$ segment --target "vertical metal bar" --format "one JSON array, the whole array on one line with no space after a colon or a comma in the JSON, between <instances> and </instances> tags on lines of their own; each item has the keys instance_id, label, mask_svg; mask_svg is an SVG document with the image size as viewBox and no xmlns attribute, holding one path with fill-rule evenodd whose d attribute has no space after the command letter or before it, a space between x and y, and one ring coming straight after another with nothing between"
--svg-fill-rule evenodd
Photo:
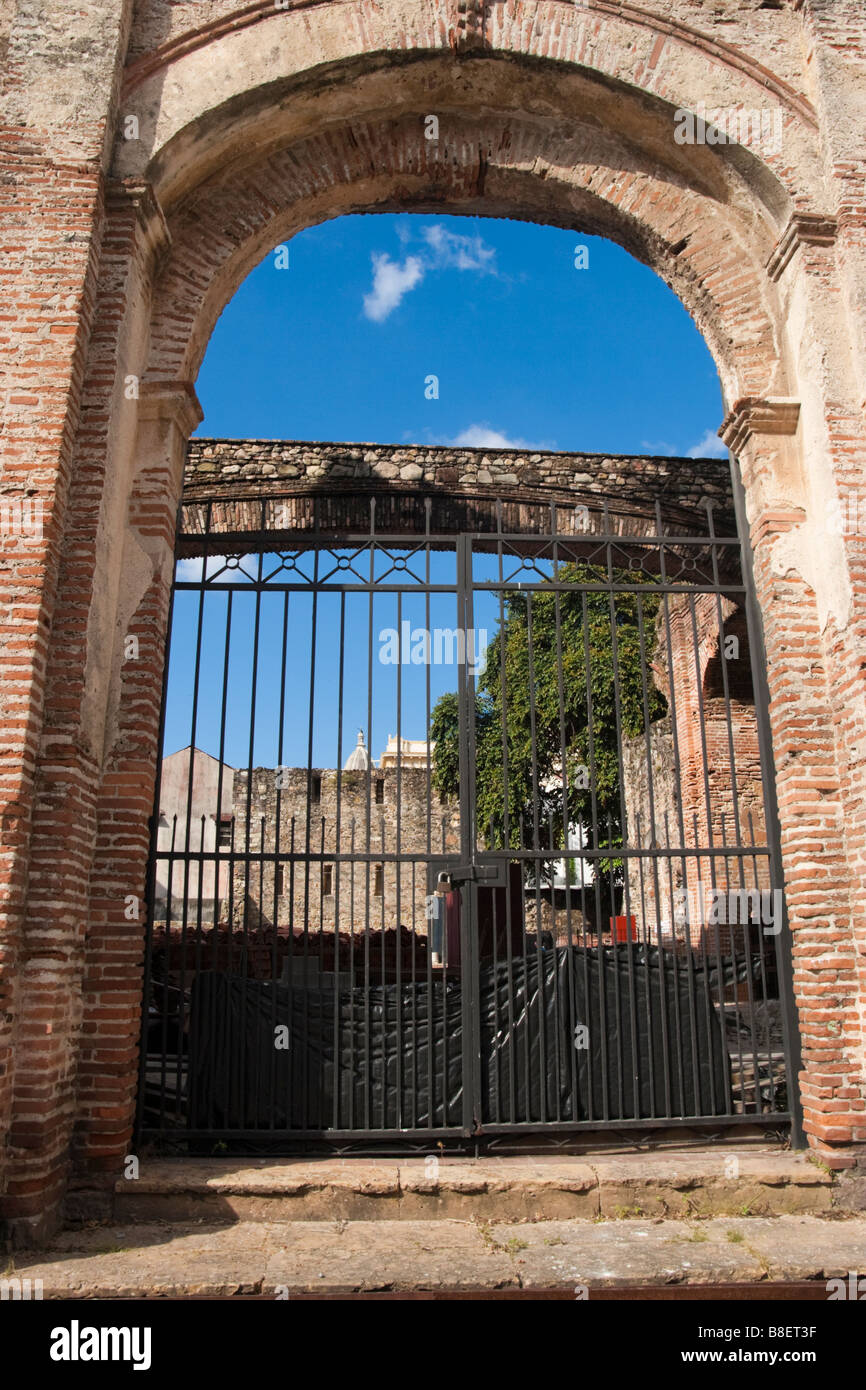
<instances>
[{"instance_id":1,"label":"vertical metal bar","mask_svg":"<svg viewBox=\"0 0 866 1390\"><path fill-rule=\"evenodd\" d=\"M282 811L282 775L284 751L288 634L289 592L283 594L281 649L280 689L277 737L277 762L279 770L276 792L274 837L273 888L273 901L274 905L271 974L272 981L270 993L272 1007L271 1011L272 1037L276 1037L277 1019L277 982L279 975L280 904L278 888L281 875L283 891L285 888L285 866L282 857L281 817ZM277 1055L275 1046L271 1052L269 1095L269 1127L272 1131L276 1127L276 1091Z\"/></svg>"},{"instance_id":2,"label":"vertical metal bar","mask_svg":"<svg viewBox=\"0 0 866 1390\"><path fill-rule=\"evenodd\" d=\"M396 820L395 903L396 986L394 991L396 1036L395 1080L396 1126L403 1128L402 1097L403 1069L402 1064L403 1030L401 938L401 872L400 855L402 839L402 671L403 665L402 633L403 593L402 587L397 594L397 629L399 636L399 661L397 667L397 688L396 692L397 708L397 775ZM385 892L385 873L383 869L383 896Z\"/></svg>"},{"instance_id":3,"label":"vertical metal bar","mask_svg":"<svg viewBox=\"0 0 866 1390\"><path fill-rule=\"evenodd\" d=\"M428 913L425 917L426 941L426 1031L428 1124L434 1126L437 1101L434 1082L435 1068L436 1033L434 1019L434 999L430 926L432 920ZM425 676L426 799L426 820L425 903L429 904L431 888L429 864L432 853L432 801L433 797L431 739L432 699L432 662L428 659ZM429 497L425 499L425 629L429 636L431 630L431 552L430 537L432 501ZM443 1012L443 1044L447 1029L446 989L447 980L442 966L441 985ZM447 1123L447 1069L443 1078L443 1123ZM445 925L443 921L442 929L444 941Z\"/></svg>"},{"instance_id":4,"label":"vertical metal bar","mask_svg":"<svg viewBox=\"0 0 866 1390\"><path fill-rule=\"evenodd\" d=\"M222 876L221 848L219 844L225 767L226 722L229 679L234 590L230 587L227 592L225 638L224 643L220 713L220 727L218 751L217 800L216 814L218 819L217 838L217 857L215 863L215 876L217 883L221 882ZM234 780L232 780L232 794L228 867L227 928L226 934L230 973L234 923L233 917L235 860L234 855L235 820L234 814L235 794ZM211 1082L207 1111L207 1128L214 1128L214 1095L215 1071L211 1069ZM215 972L218 968L219 926L215 921L212 940L212 968ZM225 1021L228 1028L228 1017Z\"/></svg>"},{"instance_id":5,"label":"vertical metal bar","mask_svg":"<svg viewBox=\"0 0 866 1390\"><path fill-rule=\"evenodd\" d=\"M183 891L180 942L180 955L174 1109L174 1123L179 1124L182 1118L181 1106L183 1085L182 1080L186 969L187 930L189 907L189 886L192 816L196 763L196 744L201 666L202 641L207 563L207 545L202 564L201 582L198 588L198 606L189 753L187 773L186 819L183 852ZM199 899L202 891L203 864L200 859L196 867ZM171 937L168 933L168 960L171 960Z\"/></svg>"},{"instance_id":6,"label":"vertical metal bar","mask_svg":"<svg viewBox=\"0 0 866 1390\"><path fill-rule=\"evenodd\" d=\"M461 893L461 976L463 1008L463 1124L466 1135L475 1134L480 1124L480 1096L481 1092L479 1015L478 1002L479 969L477 931L478 917L477 884L465 884ZM468 866L476 861L475 712L475 678L465 661L458 665L459 748L461 827L461 861ZM472 630L472 538L464 535L459 538L457 545L458 579L458 627L466 635Z\"/></svg>"},{"instance_id":7,"label":"vertical metal bar","mask_svg":"<svg viewBox=\"0 0 866 1390\"><path fill-rule=\"evenodd\" d=\"M364 1055L366 1072L364 1090L364 1128L370 1130L372 1123L372 1095L371 1072L372 1046L371 989L371 945L370 922L371 914L370 855L372 844L372 817L371 800L373 708L373 637L375 562L376 551L375 538L375 498L370 498L371 534L369 545L368 647L367 658L367 739L370 746L366 783L366 803L364 848L366 856L364 863L365 885L364 945Z\"/></svg>"},{"instance_id":8,"label":"vertical metal bar","mask_svg":"<svg viewBox=\"0 0 866 1390\"><path fill-rule=\"evenodd\" d=\"M536 958L537 980L536 991L538 1030L539 1086L539 1118L542 1124L547 1121L546 1066L545 1009L544 968L542 949L540 883L542 867L539 816L539 791L537 757L537 722L535 693L536 687L533 634L533 590L527 591L527 628L532 800L532 858L535 888L536 930ZM529 1021L529 1002L527 989L527 1025Z\"/></svg>"},{"instance_id":9,"label":"vertical metal bar","mask_svg":"<svg viewBox=\"0 0 866 1390\"><path fill-rule=\"evenodd\" d=\"M302 1025L305 1047L302 1073L303 1121L305 1128L322 1127L321 1103L321 1089L316 1099L316 1120L313 1119L310 1091L310 1049L306 1042L309 1036L311 967L310 962L310 893L313 771L316 680L316 664L318 633L319 566L320 552L317 546L314 550L311 619L310 674L308 698L308 721L304 847L304 895L303 940L303 1018ZM319 944L321 949L321 925L320 921ZM318 531L318 515L316 511L316 531Z\"/></svg>"},{"instance_id":10,"label":"vertical metal bar","mask_svg":"<svg viewBox=\"0 0 866 1390\"><path fill-rule=\"evenodd\" d=\"M587 704L587 729L591 818L592 822L593 878L596 907L596 961L599 996L599 1015L600 1037L594 1037L591 1017L586 1020L590 1035L590 1049L594 1046L599 1048L601 1060L602 1109L601 1118L606 1121L610 1118L606 976L604 955L601 880L600 839L594 728L594 708L590 649L591 639L588 608L588 591L581 587L581 618L584 655L584 676ZM592 1088L591 1056L588 1060L588 1119L600 1118L594 1112ZM587 983L587 1007L592 1005Z\"/></svg>"},{"instance_id":11,"label":"vertical metal bar","mask_svg":"<svg viewBox=\"0 0 866 1390\"><path fill-rule=\"evenodd\" d=\"M255 612L253 642L253 659L250 702L250 733L248 751L247 791L245 819L244 866L243 948L241 978L241 1019L247 1017L249 962L249 918L251 861L253 856L251 837L252 791L255 751L256 715L258 688L258 666L261 624L263 553L259 552L258 557L257 580L255 588ZM245 1116L247 1103L245 1077L246 1069L247 1038L242 1028L237 1040L238 1060L238 1107L240 1116ZM260 912L258 930L260 936L262 928Z\"/></svg>"},{"instance_id":12,"label":"vertical metal bar","mask_svg":"<svg viewBox=\"0 0 866 1390\"><path fill-rule=\"evenodd\" d=\"M619 667L617 616L613 592L614 578L612 548L609 542L606 548L608 579L611 587L607 596L611 626L612 664L614 687L614 706L616 726L621 838L623 851L627 848L627 818L624 795L624 765L622 747L624 735ZM626 920L626 944L628 976L630 1030L631 1034L633 1113L636 1119L640 1117L639 1063L637 1049L637 1014L634 969L634 952L630 940L631 910L626 856L623 857L624 900ZM618 1019L621 1006L619 982L618 948L613 940L616 931L612 931L612 947L616 973ZM621 1085L624 1089L624 1078L620 1027L618 1040ZM611 889L615 883L611 860ZM609 817L608 825L610 841L611 821ZM624 1106L624 1093L621 1097Z\"/></svg>"},{"instance_id":13,"label":"vertical metal bar","mask_svg":"<svg viewBox=\"0 0 866 1390\"><path fill-rule=\"evenodd\" d=\"M350 1130L355 1128L355 1081L356 1069L355 1056L357 1015L356 1006L355 968L355 900L356 840L356 818L353 814L350 823L349 868L350 872L349 885L349 918L350 924L349 943L350 993L349 1034L348 1045L349 1049L348 1070L349 1078L347 1087L348 1099L346 1126Z\"/></svg>"},{"instance_id":14,"label":"vertical metal bar","mask_svg":"<svg viewBox=\"0 0 866 1390\"><path fill-rule=\"evenodd\" d=\"M565 855L563 861L565 877L567 955L567 991L569 1058L573 1104L577 1105L578 1079L575 1041L576 1023L574 987L574 950L571 902L571 881L572 867L576 872L576 864L569 856L571 815L569 801L569 773L565 718L565 688L563 663L561 594L557 588L554 594L554 611L556 646L557 691L562 792L562 838ZM557 540L553 538L554 579L560 580L560 569ZM577 1119L576 1113L570 1118Z\"/></svg>"},{"instance_id":15,"label":"vertical metal bar","mask_svg":"<svg viewBox=\"0 0 866 1390\"><path fill-rule=\"evenodd\" d=\"M505 632L506 614L501 500L496 501L497 532L497 576L501 724L503 779L503 814L502 847L506 856L506 918L507 960L508 1066L509 1088L508 1122L514 1123L518 1121L517 1102L517 1074L521 1059L515 1032L515 980L513 938L513 914L510 861L507 856L511 843L508 729L508 692ZM522 931L522 951L520 969L526 981L524 863L522 859L518 861L520 881L520 908ZM524 1094L528 1096L530 1088L528 1038L528 1028L524 1027L523 1065L525 1080ZM517 848L522 848L522 838Z\"/></svg>"},{"instance_id":16,"label":"vertical metal bar","mask_svg":"<svg viewBox=\"0 0 866 1390\"><path fill-rule=\"evenodd\" d=\"M346 594L343 590L340 595L338 692L336 778L336 798L334 840L334 861L332 891L334 898L334 922L335 980L333 1022L333 1067L334 1087L332 1121L334 1129L340 1128L340 1105L342 1090L340 1021L341 979L340 956L340 915L342 864L341 860L342 844L341 825L342 801L344 679L346 628ZM351 999L352 968L351 937L354 924L350 922L349 998ZM324 879L324 860L320 871ZM351 1072L348 1079L351 1087Z\"/></svg>"}]
</instances>

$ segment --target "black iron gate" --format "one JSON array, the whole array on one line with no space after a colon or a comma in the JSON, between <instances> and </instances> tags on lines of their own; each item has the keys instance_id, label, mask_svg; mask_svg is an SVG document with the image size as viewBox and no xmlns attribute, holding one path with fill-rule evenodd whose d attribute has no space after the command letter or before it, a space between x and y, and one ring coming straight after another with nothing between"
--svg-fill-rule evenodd
<instances>
[{"instance_id":1,"label":"black iron gate","mask_svg":"<svg viewBox=\"0 0 866 1390\"><path fill-rule=\"evenodd\" d=\"M335 493L322 497L228 496L186 501L181 513L151 870L139 1119L142 1137L285 1150L317 1143L355 1146L603 1129L788 1123L794 1066L790 965L772 796L759 633L731 513L593 504Z\"/></svg>"}]
</instances>

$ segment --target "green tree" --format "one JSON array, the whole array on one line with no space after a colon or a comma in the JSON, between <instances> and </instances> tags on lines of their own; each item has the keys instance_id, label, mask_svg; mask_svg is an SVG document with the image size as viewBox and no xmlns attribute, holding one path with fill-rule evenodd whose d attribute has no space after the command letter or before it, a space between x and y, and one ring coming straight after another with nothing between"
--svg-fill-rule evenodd
<instances>
[{"instance_id":1,"label":"green tree","mask_svg":"<svg viewBox=\"0 0 866 1390\"><path fill-rule=\"evenodd\" d=\"M580 587L605 582L606 572L583 562L561 567L559 578L576 587L563 591L512 592L506 600L502 622L487 649L485 669L477 684L475 719L477 808L482 837L488 848L523 847L562 847L564 822L597 828L596 849L621 846L620 760L622 739L643 733L646 715L651 723L666 713L665 701L653 683L648 664L654 648L659 599L656 593L625 593ZM459 786L459 713L456 693L441 696L430 716L435 786L442 797L456 797ZM614 575L614 582L642 582L632 571ZM618 859L603 869L622 867Z\"/></svg>"}]
</instances>

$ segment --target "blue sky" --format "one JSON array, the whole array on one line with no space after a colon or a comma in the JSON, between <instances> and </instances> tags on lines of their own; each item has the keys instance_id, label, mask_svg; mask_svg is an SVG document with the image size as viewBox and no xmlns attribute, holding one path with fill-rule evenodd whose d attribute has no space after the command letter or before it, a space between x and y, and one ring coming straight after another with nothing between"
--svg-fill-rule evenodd
<instances>
[{"instance_id":1,"label":"blue sky","mask_svg":"<svg viewBox=\"0 0 866 1390\"><path fill-rule=\"evenodd\" d=\"M452 444L694 456L725 455L715 433L723 414L718 376L706 346L679 301L655 275L611 243L561 230L499 220L387 215L346 217L302 232L284 250L269 254L241 287L216 325L196 386L205 414L199 435L399 443ZM376 757L396 727L397 681L400 676L403 736L425 737L427 668L374 665L374 711L367 728L368 611L359 594L348 599L342 727L339 722L339 606L334 594L321 600L316 653L313 766L333 766L347 756L362 726ZM308 595L291 599L285 729L281 748L278 737L283 599L275 593L263 603L260 634L254 765L306 765L312 644ZM249 763L253 614L252 593L236 597L229 656L226 761L237 767ZM198 596L186 591L176 599L165 742L167 752L189 744ZM225 594L210 593L204 605L205 663L194 742L217 755L225 631ZM374 652L380 630L397 624L395 601L377 595ZM431 671L432 699L457 686L454 666ZM454 601L442 596L430 625L456 626ZM405 598L401 615L415 626L423 624L423 600ZM475 619L494 636L496 615L492 606ZM426 398L425 382L438 376L439 399Z\"/></svg>"}]
</instances>

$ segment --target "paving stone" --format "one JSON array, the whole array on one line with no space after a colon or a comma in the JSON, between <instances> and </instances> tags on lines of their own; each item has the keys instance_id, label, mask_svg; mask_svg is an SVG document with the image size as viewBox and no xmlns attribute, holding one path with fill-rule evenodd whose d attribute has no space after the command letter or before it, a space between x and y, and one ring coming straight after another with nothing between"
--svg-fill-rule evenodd
<instances>
[{"instance_id":1,"label":"paving stone","mask_svg":"<svg viewBox=\"0 0 866 1390\"><path fill-rule=\"evenodd\" d=\"M101 1298L209 1294L214 1296L301 1291L342 1292L363 1290L494 1289L515 1285L532 1288L592 1287L828 1279L866 1270L866 1217L829 1220L811 1215L690 1221L662 1220L507 1222L492 1223L450 1220L241 1222L234 1225L125 1225L64 1234L48 1252L17 1257L9 1273L43 1281L45 1297Z\"/></svg>"},{"instance_id":2,"label":"paving stone","mask_svg":"<svg viewBox=\"0 0 866 1390\"><path fill-rule=\"evenodd\" d=\"M806 1216L789 1216L778 1219L753 1218L725 1223L740 1232L748 1246L762 1261L770 1278L807 1279L838 1277L853 1269L866 1274L866 1218L826 1221Z\"/></svg>"},{"instance_id":3,"label":"paving stone","mask_svg":"<svg viewBox=\"0 0 866 1390\"><path fill-rule=\"evenodd\" d=\"M281 1285L300 1291L337 1291L479 1287L495 1289L520 1282L509 1255L484 1236L477 1224L439 1220L432 1222L394 1222L350 1223L336 1234L324 1235L321 1223L293 1223L283 1248L268 1261L263 1288L267 1293Z\"/></svg>"},{"instance_id":4,"label":"paving stone","mask_svg":"<svg viewBox=\"0 0 866 1390\"><path fill-rule=\"evenodd\" d=\"M523 1287L600 1286L669 1283L718 1283L757 1280L763 1277L762 1261L744 1245L729 1243L725 1232L726 1222L663 1222L659 1224L625 1221L591 1223L571 1222L492 1226L491 1237L509 1251Z\"/></svg>"}]
</instances>

